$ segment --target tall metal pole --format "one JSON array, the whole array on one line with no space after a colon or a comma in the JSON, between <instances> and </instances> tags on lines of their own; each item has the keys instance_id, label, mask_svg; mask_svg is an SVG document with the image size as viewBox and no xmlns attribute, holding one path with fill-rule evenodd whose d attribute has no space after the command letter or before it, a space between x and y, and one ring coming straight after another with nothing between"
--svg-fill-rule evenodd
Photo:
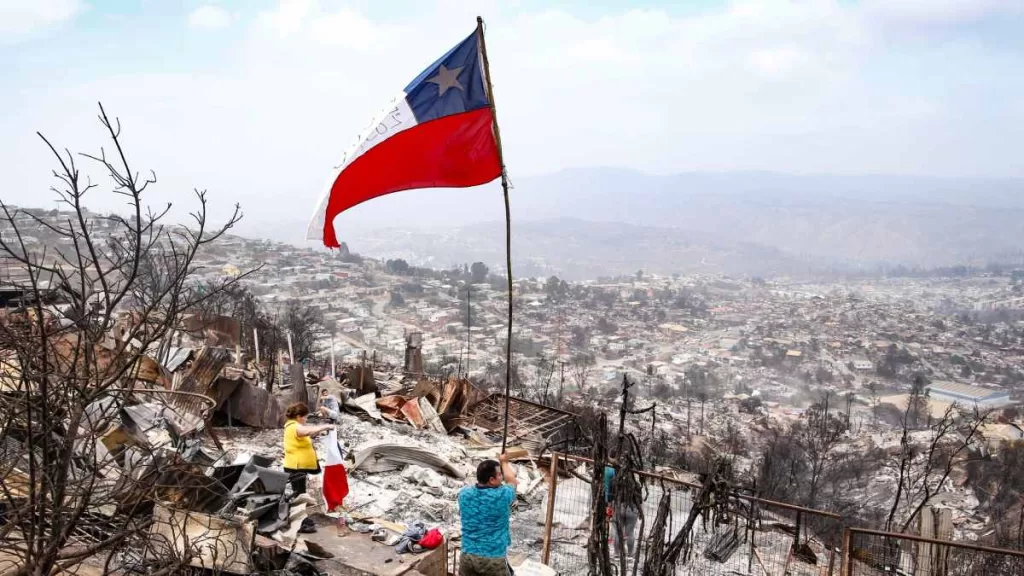
<instances>
[{"instance_id":1,"label":"tall metal pole","mask_svg":"<svg viewBox=\"0 0 1024 576\"><path fill-rule=\"evenodd\" d=\"M472 285L468 283L467 288L467 336L466 359L465 365L467 378L468 380L470 369L471 339L471 289Z\"/></svg>"},{"instance_id":2,"label":"tall metal pole","mask_svg":"<svg viewBox=\"0 0 1024 576\"><path fill-rule=\"evenodd\" d=\"M502 452L505 451L508 435L510 403L510 391L512 372L511 364L512 356L513 286L511 247L511 222L508 179L503 156L499 125L497 120L495 102L489 67L489 62L485 43L483 19L477 16L477 31L483 63L485 80L492 114L494 132L501 169L501 181L503 190L506 222L506 245L508 304L508 327L507 332L505 406Z\"/></svg>"}]
</instances>

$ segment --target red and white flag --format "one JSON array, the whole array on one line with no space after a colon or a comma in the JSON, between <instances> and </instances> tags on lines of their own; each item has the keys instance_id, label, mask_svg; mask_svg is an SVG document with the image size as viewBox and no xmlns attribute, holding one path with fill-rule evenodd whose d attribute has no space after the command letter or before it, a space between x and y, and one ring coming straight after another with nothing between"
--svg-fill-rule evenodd
<instances>
[{"instance_id":1,"label":"red and white flag","mask_svg":"<svg viewBox=\"0 0 1024 576\"><path fill-rule=\"evenodd\" d=\"M306 239L322 241L326 247L339 247L333 223L336 216L351 207L376 197L401 191L422 188L469 187L484 184L498 177L502 171L495 132L492 102L485 80L482 52L482 32L480 28L424 70L373 120L336 166L315 210L307 231Z\"/></svg>"},{"instance_id":2,"label":"red and white flag","mask_svg":"<svg viewBox=\"0 0 1024 576\"><path fill-rule=\"evenodd\" d=\"M325 441L322 492L327 505L327 510L330 511L341 505L349 491L346 470L343 463L343 457L338 442L337 431L333 428L328 434Z\"/></svg>"}]
</instances>

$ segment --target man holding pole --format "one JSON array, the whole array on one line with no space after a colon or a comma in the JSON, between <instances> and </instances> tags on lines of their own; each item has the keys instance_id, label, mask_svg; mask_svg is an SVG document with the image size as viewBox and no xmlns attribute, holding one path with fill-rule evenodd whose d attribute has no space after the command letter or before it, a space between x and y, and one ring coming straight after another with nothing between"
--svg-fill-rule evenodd
<instances>
[{"instance_id":1,"label":"man holding pole","mask_svg":"<svg viewBox=\"0 0 1024 576\"><path fill-rule=\"evenodd\" d=\"M507 453L502 453L498 460L485 460L477 466L477 483L473 486L467 486L460 491L458 498L462 530L462 544L459 571L459 576L506 576L513 573L506 560L507 549L510 544L510 523L511 507L516 495L517 480L515 472L508 460Z\"/></svg>"}]
</instances>

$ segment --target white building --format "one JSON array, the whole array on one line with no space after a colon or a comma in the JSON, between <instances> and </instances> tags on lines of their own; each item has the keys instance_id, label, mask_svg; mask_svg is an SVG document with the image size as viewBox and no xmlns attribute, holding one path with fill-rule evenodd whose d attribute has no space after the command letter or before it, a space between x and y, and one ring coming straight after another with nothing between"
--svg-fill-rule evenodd
<instances>
[{"instance_id":1,"label":"white building","mask_svg":"<svg viewBox=\"0 0 1024 576\"><path fill-rule=\"evenodd\" d=\"M976 406L989 408L1002 406L1010 404L1009 392L1005 390L986 388L960 383L944 381L936 381L926 386L930 398L945 402L957 403L966 407Z\"/></svg>"},{"instance_id":2,"label":"white building","mask_svg":"<svg viewBox=\"0 0 1024 576\"><path fill-rule=\"evenodd\" d=\"M854 370L863 371L869 371L874 369L874 364L869 360L862 358L856 358L851 361L853 366Z\"/></svg>"}]
</instances>

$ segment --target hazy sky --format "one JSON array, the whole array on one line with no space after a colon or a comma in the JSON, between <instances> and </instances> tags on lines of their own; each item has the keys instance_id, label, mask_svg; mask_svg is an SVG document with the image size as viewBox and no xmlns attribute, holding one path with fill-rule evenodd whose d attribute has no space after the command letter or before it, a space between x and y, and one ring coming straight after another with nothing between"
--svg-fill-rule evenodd
<instances>
[{"instance_id":1,"label":"hazy sky","mask_svg":"<svg viewBox=\"0 0 1024 576\"><path fill-rule=\"evenodd\" d=\"M103 141L95 117L97 100L123 119L126 143L139 169L154 169L160 180L149 201L182 201L193 187L208 188L218 209L239 201L255 223L307 217L333 165L372 115L424 67L473 30L476 14L485 16L498 113L510 172L513 178L584 166L620 166L658 173L704 170L1024 176L1024 33L1024 0L876 0L604 2L369 0L346 2L306 0L226 2L0 0L0 157L3 165L2 200L16 204L47 205L50 159L35 130L74 150L95 150ZM91 204L107 210L120 201L99 193ZM431 201L417 192L408 201Z\"/></svg>"}]
</instances>

